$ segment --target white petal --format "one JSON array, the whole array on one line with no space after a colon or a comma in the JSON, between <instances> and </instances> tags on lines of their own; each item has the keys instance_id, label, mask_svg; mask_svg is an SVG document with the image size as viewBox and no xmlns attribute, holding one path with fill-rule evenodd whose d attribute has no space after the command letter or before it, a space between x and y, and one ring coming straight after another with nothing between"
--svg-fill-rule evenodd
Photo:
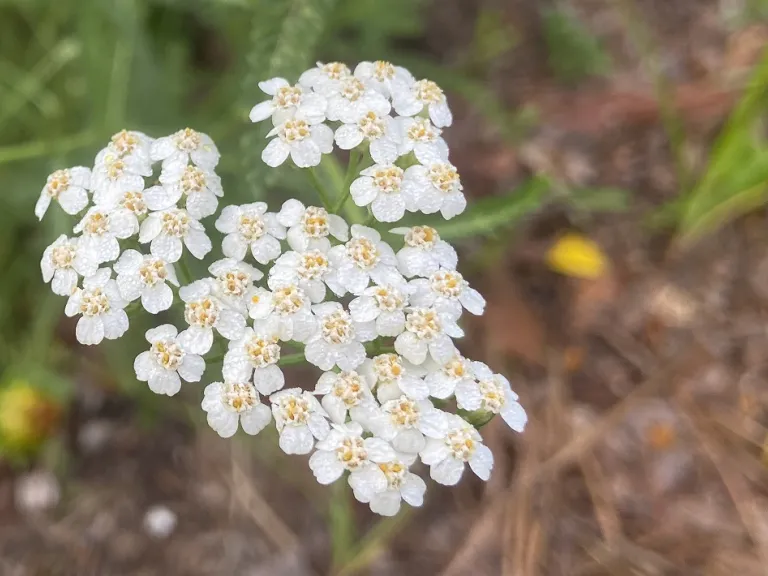
<instances>
[{"instance_id":1,"label":"white petal","mask_svg":"<svg viewBox=\"0 0 768 576\"><path fill-rule=\"evenodd\" d=\"M364 439L364 444L369 460L375 463L384 463L394 460L397 456L392 446L384 440L374 437Z\"/></svg>"},{"instance_id":2,"label":"white petal","mask_svg":"<svg viewBox=\"0 0 768 576\"><path fill-rule=\"evenodd\" d=\"M148 209L152 211L169 209L178 202L182 195L181 189L177 187L154 186L147 189L143 192L143 197Z\"/></svg>"},{"instance_id":3,"label":"white petal","mask_svg":"<svg viewBox=\"0 0 768 576\"><path fill-rule=\"evenodd\" d=\"M331 452L318 450L309 458L309 466L318 482L323 485L327 485L332 483L339 479L344 471L344 467L338 458L335 452Z\"/></svg>"},{"instance_id":4,"label":"white petal","mask_svg":"<svg viewBox=\"0 0 768 576\"><path fill-rule=\"evenodd\" d=\"M231 437L237 432L239 420L238 414L229 411L221 407L219 409L208 412L207 417L207 421L210 427L222 437L227 438Z\"/></svg>"},{"instance_id":5,"label":"white petal","mask_svg":"<svg viewBox=\"0 0 768 576\"><path fill-rule=\"evenodd\" d=\"M493 465L493 456L491 450L483 444L477 443L475 447L475 452L469 460L469 464L474 473L480 478L485 481L489 480Z\"/></svg>"},{"instance_id":6,"label":"white petal","mask_svg":"<svg viewBox=\"0 0 768 576\"><path fill-rule=\"evenodd\" d=\"M323 407L329 415L332 421L339 424L343 424L345 422L347 414L347 408L343 401L336 395L329 393L323 397L321 402Z\"/></svg>"},{"instance_id":7,"label":"white petal","mask_svg":"<svg viewBox=\"0 0 768 576\"><path fill-rule=\"evenodd\" d=\"M433 465L449 457L449 450L444 441L435 439L428 438L426 446L420 453L420 457L423 463L427 465Z\"/></svg>"},{"instance_id":8,"label":"white petal","mask_svg":"<svg viewBox=\"0 0 768 576\"><path fill-rule=\"evenodd\" d=\"M443 365L452 359L452 357L458 353L453 343L449 337L444 334L440 334L429 345L429 351L432 357L438 364Z\"/></svg>"},{"instance_id":9,"label":"white petal","mask_svg":"<svg viewBox=\"0 0 768 576\"><path fill-rule=\"evenodd\" d=\"M62 208L67 214L72 215L76 214L83 210L88 204L88 193L81 187L75 186L71 186L61 194L58 199Z\"/></svg>"},{"instance_id":10,"label":"white petal","mask_svg":"<svg viewBox=\"0 0 768 576\"><path fill-rule=\"evenodd\" d=\"M349 235L349 231L347 223L339 216L335 214L329 214L328 219L329 230L332 236L344 242L348 241Z\"/></svg>"},{"instance_id":11,"label":"white petal","mask_svg":"<svg viewBox=\"0 0 768 576\"><path fill-rule=\"evenodd\" d=\"M256 261L262 264L266 264L278 257L281 252L280 242L271 236L269 235L265 235L251 243L251 251Z\"/></svg>"},{"instance_id":12,"label":"white petal","mask_svg":"<svg viewBox=\"0 0 768 576\"><path fill-rule=\"evenodd\" d=\"M173 299L173 293L170 287L164 283L159 283L152 287L145 289L141 294L141 302L146 311L152 314L155 314L168 309L172 305ZM123 294L122 289L120 294Z\"/></svg>"},{"instance_id":13,"label":"white petal","mask_svg":"<svg viewBox=\"0 0 768 576\"><path fill-rule=\"evenodd\" d=\"M83 316L79 320L76 327L76 335L77 339L81 344L88 345L95 345L100 343L104 337L104 325L101 317L96 316L92 317L87 317Z\"/></svg>"},{"instance_id":14,"label":"white petal","mask_svg":"<svg viewBox=\"0 0 768 576\"><path fill-rule=\"evenodd\" d=\"M366 353L365 348L361 342L349 342L343 349L340 356L336 358L336 364L343 370L349 371L353 370L363 363L366 357Z\"/></svg>"},{"instance_id":15,"label":"white petal","mask_svg":"<svg viewBox=\"0 0 768 576\"><path fill-rule=\"evenodd\" d=\"M452 457L448 457L434 465L430 469L430 474L431 478L440 484L449 486L456 485L460 480L464 470L464 462L458 460Z\"/></svg>"},{"instance_id":16,"label":"white petal","mask_svg":"<svg viewBox=\"0 0 768 576\"><path fill-rule=\"evenodd\" d=\"M406 374L400 378L399 387L404 395L416 400L422 400L427 398L430 394L429 388L424 380L418 377Z\"/></svg>"},{"instance_id":17,"label":"white petal","mask_svg":"<svg viewBox=\"0 0 768 576\"><path fill-rule=\"evenodd\" d=\"M451 194L450 194L444 198L440 212L445 219L450 219L463 212L467 205L466 197L460 192L456 192Z\"/></svg>"},{"instance_id":18,"label":"white petal","mask_svg":"<svg viewBox=\"0 0 768 576\"><path fill-rule=\"evenodd\" d=\"M285 382L285 378L281 369L276 365L269 366L255 369L253 381L256 388L262 395L269 395L283 388Z\"/></svg>"},{"instance_id":19,"label":"white petal","mask_svg":"<svg viewBox=\"0 0 768 576\"><path fill-rule=\"evenodd\" d=\"M288 199L283 205L277 216L278 222L282 225L288 227L294 226L299 223L304 213L305 209L304 205L300 201L293 199Z\"/></svg>"},{"instance_id":20,"label":"white petal","mask_svg":"<svg viewBox=\"0 0 768 576\"><path fill-rule=\"evenodd\" d=\"M240 423L244 431L250 435L256 435L268 425L272 418L271 410L263 404L259 403L249 411L240 415Z\"/></svg>"},{"instance_id":21,"label":"white petal","mask_svg":"<svg viewBox=\"0 0 768 576\"><path fill-rule=\"evenodd\" d=\"M507 401L507 403L501 411L501 415L504 421L514 430L518 432L523 432L528 419L525 411L519 403Z\"/></svg>"},{"instance_id":22,"label":"white petal","mask_svg":"<svg viewBox=\"0 0 768 576\"><path fill-rule=\"evenodd\" d=\"M428 349L427 343L419 339L411 332L406 332L399 335L394 342L395 351L410 362L417 365L422 363L426 360Z\"/></svg>"},{"instance_id":23,"label":"white petal","mask_svg":"<svg viewBox=\"0 0 768 576\"><path fill-rule=\"evenodd\" d=\"M272 96L281 88L289 86L289 82L285 79L280 77L275 77L258 83L259 88L268 95Z\"/></svg>"},{"instance_id":24,"label":"white petal","mask_svg":"<svg viewBox=\"0 0 768 576\"><path fill-rule=\"evenodd\" d=\"M332 130L324 124L318 124L311 127L311 138L322 153L331 153L333 149L333 141L334 135Z\"/></svg>"},{"instance_id":25,"label":"white petal","mask_svg":"<svg viewBox=\"0 0 768 576\"><path fill-rule=\"evenodd\" d=\"M392 164L398 159L398 144L391 139L386 137L382 137L371 142L369 150L373 161L378 164Z\"/></svg>"},{"instance_id":26,"label":"white petal","mask_svg":"<svg viewBox=\"0 0 768 576\"><path fill-rule=\"evenodd\" d=\"M367 176L365 177L358 178L352 182L350 189L351 196L356 205L361 206L368 205L376 199L378 194L378 189L374 186L373 179Z\"/></svg>"},{"instance_id":27,"label":"white petal","mask_svg":"<svg viewBox=\"0 0 768 576\"><path fill-rule=\"evenodd\" d=\"M181 257L183 250L183 245L181 239L164 235L158 235L151 241L150 248L151 254L168 262L173 263L177 262Z\"/></svg>"},{"instance_id":28,"label":"white petal","mask_svg":"<svg viewBox=\"0 0 768 576\"><path fill-rule=\"evenodd\" d=\"M406 204L401 194L392 194L390 195L380 195L372 202L371 209L375 219L381 222L395 222L403 218L405 212Z\"/></svg>"},{"instance_id":29,"label":"white petal","mask_svg":"<svg viewBox=\"0 0 768 576\"><path fill-rule=\"evenodd\" d=\"M346 150L350 150L356 147L362 143L364 137L362 132L356 125L344 124L337 129L335 135L335 140L340 149Z\"/></svg>"},{"instance_id":30,"label":"white petal","mask_svg":"<svg viewBox=\"0 0 768 576\"><path fill-rule=\"evenodd\" d=\"M389 517L394 516L399 512L401 505L401 496L399 491L395 490L388 490L374 495L370 501L370 509L374 513Z\"/></svg>"},{"instance_id":31,"label":"white petal","mask_svg":"<svg viewBox=\"0 0 768 576\"><path fill-rule=\"evenodd\" d=\"M404 331L405 323L405 314L401 311L392 311L390 312L384 312L376 319L376 330L380 336L395 337Z\"/></svg>"},{"instance_id":32,"label":"white petal","mask_svg":"<svg viewBox=\"0 0 768 576\"><path fill-rule=\"evenodd\" d=\"M453 117L445 99L444 98L441 102L435 103L429 105L429 115L433 123L439 128L450 126L453 121Z\"/></svg>"},{"instance_id":33,"label":"white petal","mask_svg":"<svg viewBox=\"0 0 768 576\"><path fill-rule=\"evenodd\" d=\"M34 211L36 217L41 220L47 211L49 207L51 202L51 198L48 194L46 190L44 189L36 203Z\"/></svg>"},{"instance_id":34,"label":"white petal","mask_svg":"<svg viewBox=\"0 0 768 576\"><path fill-rule=\"evenodd\" d=\"M403 500L412 506L417 507L421 506L423 504L424 494L426 490L426 484L420 477L412 473L408 472L405 476L405 478L400 488L400 492Z\"/></svg>"},{"instance_id":35,"label":"white petal","mask_svg":"<svg viewBox=\"0 0 768 576\"><path fill-rule=\"evenodd\" d=\"M249 114L249 119L253 122L259 122L264 120L270 117L274 109L274 106L271 100L269 100L260 103L254 106L251 110Z\"/></svg>"},{"instance_id":36,"label":"white petal","mask_svg":"<svg viewBox=\"0 0 768 576\"><path fill-rule=\"evenodd\" d=\"M370 502L375 495L384 491L387 487L386 475L376 466L370 466L356 471L349 475L348 483L353 489L355 497L362 502Z\"/></svg>"},{"instance_id":37,"label":"white petal","mask_svg":"<svg viewBox=\"0 0 768 576\"><path fill-rule=\"evenodd\" d=\"M178 370L179 375L187 382L199 382L201 379L206 367L205 361L201 356L193 354L186 354Z\"/></svg>"},{"instance_id":38,"label":"white petal","mask_svg":"<svg viewBox=\"0 0 768 576\"><path fill-rule=\"evenodd\" d=\"M104 336L108 339L117 339L124 335L127 331L129 327L129 321L127 315L123 309L114 309L113 310L102 316L102 320L104 329Z\"/></svg>"},{"instance_id":39,"label":"white petal","mask_svg":"<svg viewBox=\"0 0 768 576\"><path fill-rule=\"evenodd\" d=\"M372 321L378 317L380 313L378 306L374 297L365 295L363 295L352 300L349 304L349 311L353 319L357 322L368 322Z\"/></svg>"},{"instance_id":40,"label":"white petal","mask_svg":"<svg viewBox=\"0 0 768 576\"><path fill-rule=\"evenodd\" d=\"M296 143L291 147L290 154L293 161L298 167L303 168L316 166L320 163L321 157L321 151L317 144L312 139L306 139Z\"/></svg>"},{"instance_id":41,"label":"white petal","mask_svg":"<svg viewBox=\"0 0 768 576\"><path fill-rule=\"evenodd\" d=\"M140 244L149 242L158 236L162 230L162 223L160 215L156 214L150 214L142 223L140 228L139 239Z\"/></svg>"},{"instance_id":42,"label":"white petal","mask_svg":"<svg viewBox=\"0 0 768 576\"><path fill-rule=\"evenodd\" d=\"M219 317L215 325L216 330L224 337L229 340L236 340L242 337L245 327L245 319L240 313L224 307L220 312Z\"/></svg>"},{"instance_id":43,"label":"white petal","mask_svg":"<svg viewBox=\"0 0 768 576\"><path fill-rule=\"evenodd\" d=\"M291 151L290 147L278 138L273 138L262 152L261 158L269 167L277 167L283 164Z\"/></svg>"},{"instance_id":44,"label":"white petal","mask_svg":"<svg viewBox=\"0 0 768 576\"><path fill-rule=\"evenodd\" d=\"M134 370L139 381L147 381L152 373L157 370L157 365L153 360L150 351L145 351L137 356L134 362Z\"/></svg>"},{"instance_id":45,"label":"white petal","mask_svg":"<svg viewBox=\"0 0 768 576\"><path fill-rule=\"evenodd\" d=\"M204 190L203 191L192 193L187 198L185 206L190 216L198 220L205 218L214 214L218 207L218 199L210 190Z\"/></svg>"},{"instance_id":46,"label":"white petal","mask_svg":"<svg viewBox=\"0 0 768 576\"><path fill-rule=\"evenodd\" d=\"M313 436L309 429L306 425L298 426L287 425L280 433L279 442L280 448L287 454L307 454L311 451L314 444Z\"/></svg>"},{"instance_id":47,"label":"white petal","mask_svg":"<svg viewBox=\"0 0 768 576\"><path fill-rule=\"evenodd\" d=\"M213 334L212 330L196 326L191 326L180 333L178 337L178 342L184 351L190 354L203 355L207 353L211 348L213 341Z\"/></svg>"},{"instance_id":48,"label":"white petal","mask_svg":"<svg viewBox=\"0 0 768 576\"><path fill-rule=\"evenodd\" d=\"M170 370L157 370L148 378L148 386L153 393L172 396L179 392L181 388L181 381L177 372Z\"/></svg>"},{"instance_id":49,"label":"white petal","mask_svg":"<svg viewBox=\"0 0 768 576\"><path fill-rule=\"evenodd\" d=\"M396 435L392 442L392 446L399 452L411 454L417 454L425 448L426 444L426 440L424 436L420 431L413 429L406 429L408 430L403 430Z\"/></svg>"},{"instance_id":50,"label":"white petal","mask_svg":"<svg viewBox=\"0 0 768 576\"><path fill-rule=\"evenodd\" d=\"M480 409L483 397L476 381L468 379L464 379L456 385L455 392L458 407L467 410L472 411Z\"/></svg>"},{"instance_id":51,"label":"white petal","mask_svg":"<svg viewBox=\"0 0 768 576\"><path fill-rule=\"evenodd\" d=\"M157 341L174 338L177 336L178 332L175 326L169 324L166 324L150 329L145 333L145 337L148 342L153 343Z\"/></svg>"},{"instance_id":52,"label":"white petal","mask_svg":"<svg viewBox=\"0 0 768 576\"><path fill-rule=\"evenodd\" d=\"M184 238L184 243L192 255L198 259L202 259L211 251L212 247L211 241L204 231L190 228Z\"/></svg>"},{"instance_id":53,"label":"white petal","mask_svg":"<svg viewBox=\"0 0 768 576\"><path fill-rule=\"evenodd\" d=\"M54 294L65 296L70 296L76 287L78 279L78 275L73 269L57 269L53 274L51 288Z\"/></svg>"},{"instance_id":54,"label":"white petal","mask_svg":"<svg viewBox=\"0 0 768 576\"><path fill-rule=\"evenodd\" d=\"M222 240L222 252L226 257L233 258L239 261L244 260L248 248L248 244L239 233L230 233Z\"/></svg>"}]
</instances>

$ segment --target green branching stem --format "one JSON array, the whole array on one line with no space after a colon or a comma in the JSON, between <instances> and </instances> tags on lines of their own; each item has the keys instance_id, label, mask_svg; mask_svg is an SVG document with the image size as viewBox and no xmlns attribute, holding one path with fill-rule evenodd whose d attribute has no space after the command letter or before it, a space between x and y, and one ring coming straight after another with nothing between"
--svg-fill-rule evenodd
<instances>
[{"instance_id":1,"label":"green branching stem","mask_svg":"<svg viewBox=\"0 0 768 576\"><path fill-rule=\"evenodd\" d=\"M310 167L307 172L312 183L319 195L322 203L326 210L331 211L331 204L329 196L323 185L320 180L314 167Z\"/></svg>"},{"instance_id":2,"label":"green branching stem","mask_svg":"<svg viewBox=\"0 0 768 576\"><path fill-rule=\"evenodd\" d=\"M363 159L363 154L357 147L350 152L350 154L348 166L342 189L339 195L339 200L334 208L333 213L338 214L340 213L351 193L351 185L355 177L358 173L360 165Z\"/></svg>"}]
</instances>

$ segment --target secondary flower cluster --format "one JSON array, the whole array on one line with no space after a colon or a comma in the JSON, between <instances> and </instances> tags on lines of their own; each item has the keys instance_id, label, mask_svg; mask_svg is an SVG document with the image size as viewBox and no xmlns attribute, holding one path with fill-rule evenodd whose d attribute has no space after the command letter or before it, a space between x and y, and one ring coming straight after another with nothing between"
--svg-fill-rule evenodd
<instances>
[{"instance_id":1,"label":"secondary flower cluster","mask_svg":"<svg viewBox=\"0 0 768 576\"><path fill-rule=\"evenodd\" d=\"M94 168L60 170L49 177L35 211L41 218L53 199L69 214L85 212L72 237L61 236L45 251L41 264L44 279L57 294L68 296L66 315L81 315L75 333L83 345L120 337L128 330L127 304L138 300L151 315L170 309L176 299L183 310L184 329L165 323L146 332L149 347L134 362L136 376L158 394L176 395L183 381L200 382L208 364L216 363L213 346L225 344L220 379L205 386L202 403L209 425L224 438L240 429L256 435L274 420L282 450L290 454L311 454L309 465L320 484L332 483L345 475L357 498L379 514L394 515L403 501L419 507L427 485L410 469L420 460L439 484L456 485L467 464L479 478L489 479L494 458L470 420L499 414L512 429L522 432L527 417L507 379L481 363L464 359L453 342L464 335L458 322L464 311L482 315L486 301L457 271L457 252L430 226L399 227L387 231L397 250L373 227L349 223L327 208L289 199L274 213L262 202L223 207L213 225L223 234L222 258L210 263L208 278L185 278L184 250L202 260L213 248L200 220L215 215L223 189L214 171L220 155L208 136L188 129L155 141L141 133L122 131L98 154ZM251 119L273 118L276 137L265 149L265 162L276 165L290 155L298 166L312 166L336 143L369 160L347 193L381 222L399 220L406 210L455 215L465 207L460 183L439 130L452 120L441 89L385 62L361 63L353 74L342 63L323 64L304 73L295 87L280 78L261 83L272 99L253 108ZM313 390L286 388L281 356L286 348L322 370ZM160 164L155 186L144 186ZM333 135L325 121L341 122Z\"/></svg>"},{"instance_id":2,"label":"secondary flower cluster","mask_svg":"<svg viewBox=\"0 0 768 576\"><path fill-rule=\"evenodd\" d=\"M357 206L370 206L374 218L381 222L397 222L406 212L439 213L448 220L464 211L466 203L458 171L449 161L449 150L442 136L442 129L451 125L453 119L444 94L438 85L427 79L417 80L405 69L383 61L360 63L353 72L343 63L320 64L303 73L295 86L282 78L274 78L260 83L260 89L272 98L254 106L249 115L253 122L271 119L273 127L268 136L272 138L262 153L263 162L273 167L283 164L289 156L299 168L313 167L320 163L322 155L332 153L334 141L340 149L349 150L365 147L372 161L351 185L351 195Z\"/></svg>"}]
</instances>

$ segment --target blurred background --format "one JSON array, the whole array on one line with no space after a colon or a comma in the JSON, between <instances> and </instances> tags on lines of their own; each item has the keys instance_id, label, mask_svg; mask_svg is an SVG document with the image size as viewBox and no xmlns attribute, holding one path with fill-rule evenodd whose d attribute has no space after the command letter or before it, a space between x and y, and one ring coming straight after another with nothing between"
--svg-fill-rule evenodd
<instances>
[{"instance_id":1,"label":"blurred background","mask_svg":"<svg viewBox=\"0 0 768 576\"><path fill-rule=\"evenodd\" d=\"M764 120L768 98L768 2L764 0L60 0L0 0L0 575L424 575L758 575L768 570L768 393L766 382L768 287L768 147ZM74 224L56 207L40 225L32 209L50 171L79 164L90 165L111 134L125 127L162 137L188 125L212 136L223 154L219 168L228 204L267 198L274 205L309 192L294 170L267 170L260 160L264 131L247 123L248 109L263 98L257 82L278 75L294 79L316 61L390 60L443 86L456 119L445 135L473 207L440 230L462 253L463 272L489 299L486 315L469 323L462 351L506 373L530 414L529 428L518 436L496 420L482 430L498 461L489 484L467 478L456 490L429 485L425 506L382 521L339 491L317 485L302 458L283 456L270 433L224 441L207 429L199 405L202 385L186 385L178 398L157 397L133 378L132 361L144 347L145 320L134 320L125 338L88 350L75 343L73 323L63 317L64 299L52 295L37 266L44 247ZM313 388L316 371L294 367L288 384ZM332 159L321 165L321 177L338 185L344 170Z\"/></svg>"}]
</instances>

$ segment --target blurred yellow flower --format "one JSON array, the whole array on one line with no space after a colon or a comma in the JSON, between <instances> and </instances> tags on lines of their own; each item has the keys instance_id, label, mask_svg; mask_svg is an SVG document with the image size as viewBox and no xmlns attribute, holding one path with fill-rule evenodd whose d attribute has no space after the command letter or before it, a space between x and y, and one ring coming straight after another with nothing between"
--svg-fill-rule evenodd
<instances>
[{"instance_id":1,"label":"blurred yellow flower","mask_svg":"<svg viewBox=\"0 0 768 576\"><path fill-rule=\"evenodd\" d=\"M558 239L546 254L546 263L553 270L564 275L584 279L596 279L603 275L608 265L608 260L606 256L596 243L584 236L576 233L567 233Z\"/></svg>"},{"instance_id":2,"label":"blurred yellow flower","mask_svg":"<svg viewBox=\"0 0 768 576\"><path fill-rule=\"evenodd\" d=\"M47 397L25 380L15 379L7 386L0 390L0 445L5 451L17 454L34 450L50 433L57 425L61 409Z\"/></svg>"}]
</instances>

